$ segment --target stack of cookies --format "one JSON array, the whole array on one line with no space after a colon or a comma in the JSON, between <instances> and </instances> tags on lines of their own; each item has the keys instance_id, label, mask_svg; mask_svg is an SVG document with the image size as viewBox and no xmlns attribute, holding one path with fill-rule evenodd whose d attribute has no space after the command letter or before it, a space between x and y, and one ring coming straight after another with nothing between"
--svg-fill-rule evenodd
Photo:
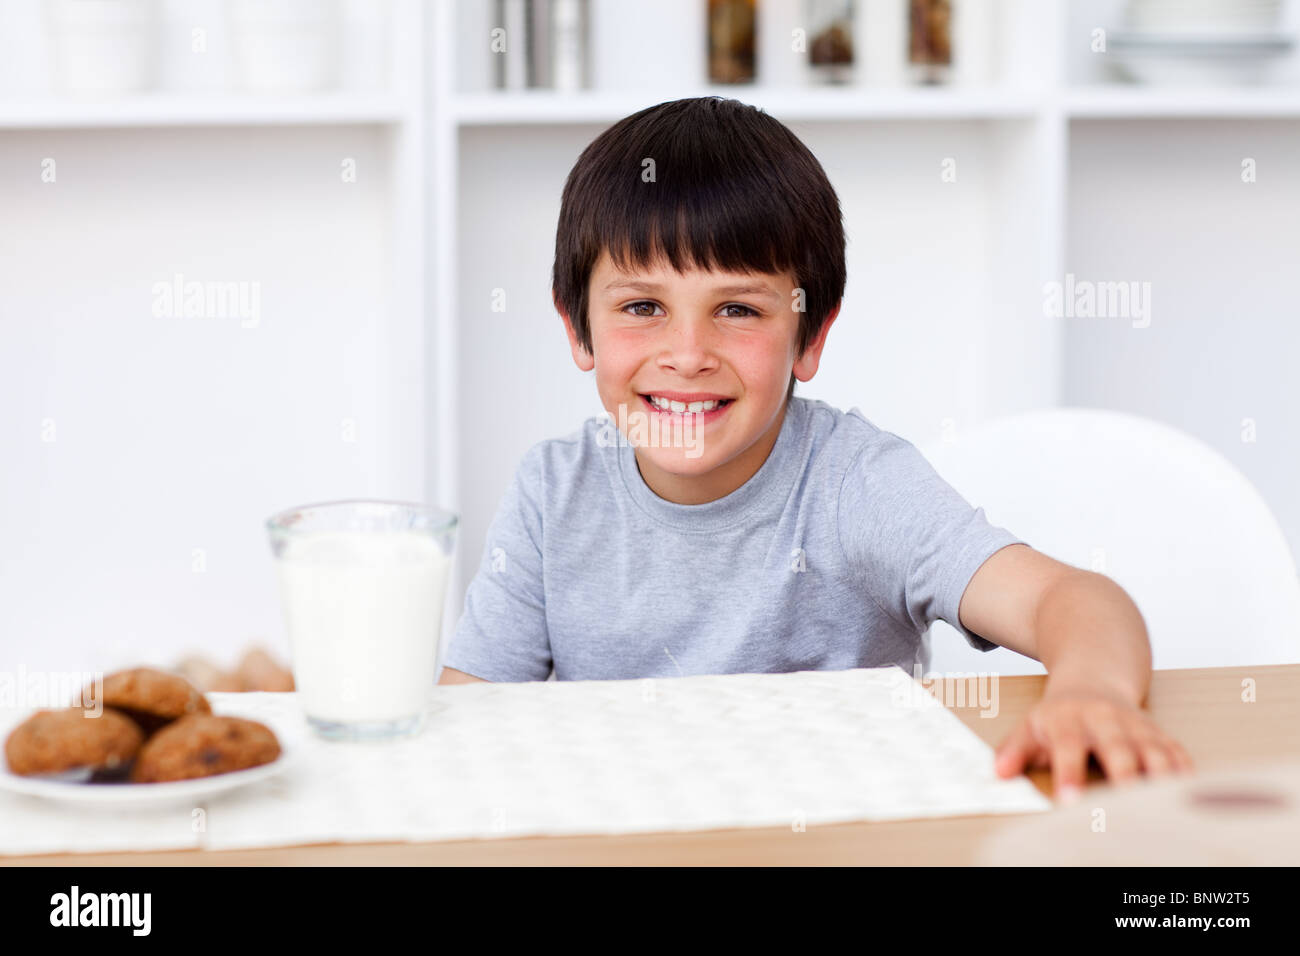
<instances>
[{"instance_id":1,"label":"stack of cookies","mask_svg":"<svg viewBox=\"0 0 1300 956\"><path fill-rule=\"evenodd\" d=\"M26 776L90 771L92 782L127 781L134 783L166 782L210 776L249 768L271 762L280 755L280 744L272 731L262 723L234 717L213 715L207 698L183 677L150 668L137 668L106 675L99 695L92 684L83 691L81 704L61 709L38 711L14 729L4 745L10 772Z\"/></svg>"}]
</instances>

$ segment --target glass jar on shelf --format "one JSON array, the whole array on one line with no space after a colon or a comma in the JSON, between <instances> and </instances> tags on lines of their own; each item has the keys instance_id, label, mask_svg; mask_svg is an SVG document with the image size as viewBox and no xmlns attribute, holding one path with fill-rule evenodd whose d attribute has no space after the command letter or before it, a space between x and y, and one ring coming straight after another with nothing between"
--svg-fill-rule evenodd
<instances>
[{"instance_id":1,"label":"glass jar on shelf","mask_svg":"<svg viewBox=\"0 0 1300 956\"><path fill-rule=\"evenodd\" d=\"M952 5L950 0L909 0L909 64L912 77L916 82L930 84L950 82L952 69Z\"/></svg>"},{"instance_id":2,"label":"glass jar on shelf","mask_svg":"<svg viewBox=\"0 0 1300 956\"><path fill-rule=\"evenodd\" d=\"M708 74L710 83L725 84L754 82L755 77L755 63L757 15L756 0L708 0Z\"/></svg>"},{"instance_id":3,"label":"glass jar on shelf","mask_svg":"<svg viewBox=\"0 0 1300 956\"><path fill-rule=\"evenodd\" d=\"M853 79L854 63L853 32L854 0L805 0L808 46L808 61L814 80L826 83L847 83Z\"/></svg>"}]
</instances>

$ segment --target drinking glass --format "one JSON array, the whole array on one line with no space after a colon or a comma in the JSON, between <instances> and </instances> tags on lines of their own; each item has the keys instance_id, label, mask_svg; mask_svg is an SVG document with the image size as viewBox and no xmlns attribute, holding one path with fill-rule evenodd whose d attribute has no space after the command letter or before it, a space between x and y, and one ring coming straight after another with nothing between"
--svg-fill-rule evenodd
<instances>
[{"instance_id":1,"label":"drinking glass","mask_svg":"<svg viewBox=\"0 0 1300 956\"><path fill-rule=\"evenodd\" d=\"M434 679L445 597L458 518L448 511L406 502L353 499L300 506L276 514L265 522L276 565L297 693L310 727L325 738L348 740L384 739L418 733L424 725Z\"/></svg>"}]
</instances>

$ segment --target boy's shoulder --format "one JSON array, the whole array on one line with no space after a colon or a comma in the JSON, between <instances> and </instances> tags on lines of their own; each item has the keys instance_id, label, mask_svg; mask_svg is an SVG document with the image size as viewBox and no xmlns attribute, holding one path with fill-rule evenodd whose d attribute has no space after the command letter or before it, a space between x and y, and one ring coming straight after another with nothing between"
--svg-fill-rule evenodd
<instances>
[{"instance_id":1,"label":"boy's shoulder","mask_svg":"<svg viewBox=\"0 0 1300 956\"><path fill-rule=\"evenodd\" d=\"M572 491L593 491L580 487L590 481L609 477L618 464L606 452L614 449L605 447L613 444L609 436L615 429L604 412L587 417L578 427L562 435L538 440L528 447L519 460L517 475L519 481L540 491L547 499L566 489Z\"/></svg>"},{"instance_id":2,"label":"boy's shoulder","mask_svg":"<svg viewBox=\"0 0 1300 956\"><path fill-rule=\"evenodd\" d=\"M818 437L839 445L860 447L864 444L881 439L889 434L881 429L864 415L856 406L843 410L820 399L796 397L793 401L802 403L804 428Z\"/></svg>"},{"instance_id":3,"label":"boy's shoulder","mask_svg":"<svg viewBox=\"0 0 1300 956\"><path fill-rule=\"evenodd\" d=\"M526 451L522 457L521 468L536 470L562 470L578 466L606 443L605 436L614 427L607 414L602 412L589 416L578 426L565 434L537 440Z\"/></svg>"}]
</instances>

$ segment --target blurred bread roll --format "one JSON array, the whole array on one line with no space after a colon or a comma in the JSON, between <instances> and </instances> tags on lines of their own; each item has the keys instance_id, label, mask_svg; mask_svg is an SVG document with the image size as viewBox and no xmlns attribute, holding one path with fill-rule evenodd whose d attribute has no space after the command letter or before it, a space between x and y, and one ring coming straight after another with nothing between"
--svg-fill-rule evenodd
<instances>
[{"instance_id":1,"label":"blurred bread roll","mask_svg":"<svg viewBox=\"0 0 1300 956\"><path fill-rule=\"evenodd\" d=\"M267 651L260 647L253 647L246 651L236 667L235 674L239 677L245 691L289 692L295 689L291 670L279 664Z\"/></svg>"},{"instance_id":2,"label":"blurred bread roll","mask_svg":"<svg viewBox=\"0 0 1300 956\"><path fill-rule=\"evenodd\" d=\"M242 681L236 674L223 670L203 655L189 655L179 662L175 670L203 692L238 692L244 690Z\"/></svg>"}]
</instances>

